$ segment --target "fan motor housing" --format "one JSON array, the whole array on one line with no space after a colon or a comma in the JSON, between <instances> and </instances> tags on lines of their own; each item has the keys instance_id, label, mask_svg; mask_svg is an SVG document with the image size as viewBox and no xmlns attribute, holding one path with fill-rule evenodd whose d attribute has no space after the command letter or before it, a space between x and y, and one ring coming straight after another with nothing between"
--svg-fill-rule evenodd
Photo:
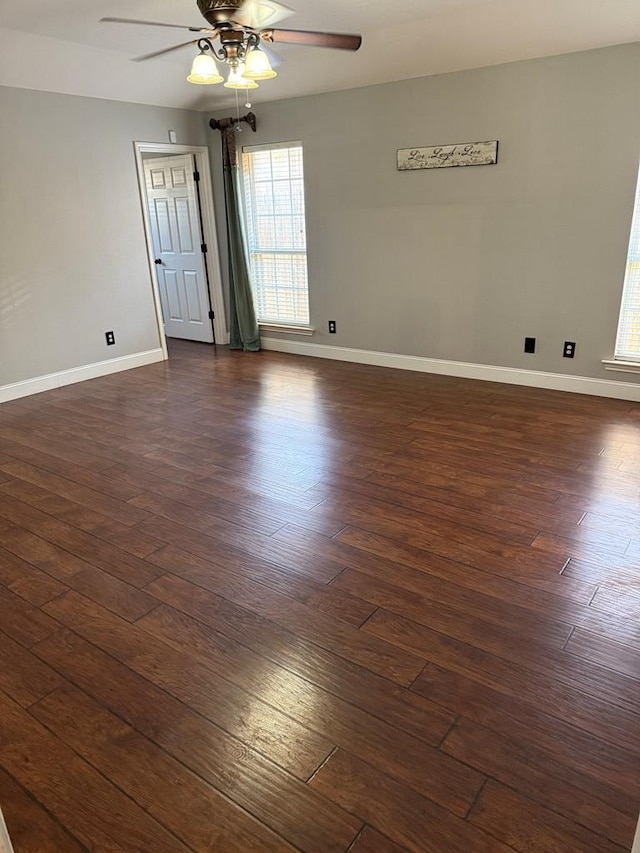
<instances>
[{"instance_id":1,"label":"fan motor housing","mask_svg":"<svg viewBox=\"0 0 640 853\"><path fill-rule=\"evenodd\" d=\"M213 26L217 24L233 20L233 16L243 4L244 0L197 0L197 5L205 19Z\"/></svg>"}]
</instances>

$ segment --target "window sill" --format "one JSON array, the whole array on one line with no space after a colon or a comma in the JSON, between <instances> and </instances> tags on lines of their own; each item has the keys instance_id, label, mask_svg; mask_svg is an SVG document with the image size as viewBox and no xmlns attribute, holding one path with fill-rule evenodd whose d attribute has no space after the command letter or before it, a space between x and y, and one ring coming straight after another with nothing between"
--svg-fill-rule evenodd
<instances>
[{"instance_id":1,"label":"window sill","mask_svg":"<svg viewBox=\"0 0 640 853\"><path fill-rule=\"evenodd\" d=\"M306 336L310 336L314 334L315 328L308 325L282 324L264 322L259 322L259 327L261 331L268 332L285 333Z\"/></svg>"},{"instance_id":2,"label":"window sill","mask_svg":"<svg viewBox=\"0 0 640 853\"><path fill-rule=\"evenodd\" d=\"M613 360L601 360L606 370L630 373L640 373L640 362L628 361L611 359Z\"/></svg>"}]
</instances>

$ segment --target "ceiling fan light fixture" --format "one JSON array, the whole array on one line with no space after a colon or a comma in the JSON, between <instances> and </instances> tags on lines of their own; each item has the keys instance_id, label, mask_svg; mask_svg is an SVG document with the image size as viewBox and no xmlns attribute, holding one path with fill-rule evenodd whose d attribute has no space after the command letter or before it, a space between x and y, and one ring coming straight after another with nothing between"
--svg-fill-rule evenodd
<instances>
[{"instance_id":1,"label":"ceiling fan light fixture","mask_svg":"<svg viewBox=\"0 0 640 853\"><path fill-rule=\"evenodd\" d=\"M271 67L267 54L257 46L248 52L245 61L245 69L242 76L250 80L265 80L274 78L278 75Z\"/></svg>"},{"instance_id":2,"label":"ceiling fan light fixture","mask_svg":"<svg viewBox=\"0 0 640 853\"><path fill-rule=\"evenodd\" d=\"M224 84L225 88L242 90L257 89L258 85L255 81L244 77L244 64L239 64L230 68L228 79Z\"/></svg>"},{"instance_id":3,"label":"ceiling fan light fixture","mask_svg":"<svg viewBox=\"0 0 640 853\"><path fill-rule=\"evenodd\" d=\"M278 66L276 59L270 57L266 44L285 44L356 52L362 44L362 36L354 34L272 28L274 24L294 12L276 0L197 0L197 4L209 26L186 26L162 22L118 17L105 17L100 20L109 23L175 28L190 32L189 40L133 58L136 63L154 59L196 44L199 54L195 58L187 79L191 83L199 85L211 85L224 82L215 60L230 68L225 87L231 89L249 90L258 88L257 81L272 79L278 76L272 65Z\"/></svg>"},{"instance_id":4,"label":"ceiling fan light fixture","mask_svg":"<svg viewBox=\"0 0 640 853\"><path fill-rule=\"evenodd\" d=\"M200 85L212 85L223 82L223 78L219 73L216 63L212 56L202 50L194 59L190 74L187 78L188 82Z\"/></svg>"}]
</instances>

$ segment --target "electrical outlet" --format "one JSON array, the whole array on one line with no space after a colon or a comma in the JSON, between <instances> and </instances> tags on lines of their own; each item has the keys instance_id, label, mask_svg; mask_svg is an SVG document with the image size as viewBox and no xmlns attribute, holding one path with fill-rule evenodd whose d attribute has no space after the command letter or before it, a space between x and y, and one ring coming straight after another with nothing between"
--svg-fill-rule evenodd
<instances>
[{"instance_id":1,"label":"electrical outlet","mask_svg":"<svg viewBox=\"0 0 640 853\"><path fill-rule=\"evenodd\" d=\"M105 334L106 342L107 346L110 346L115 345L115 335L113 331L107 331Z\"/></svg>"},{"instance_id":2,"label":"electrical outlet","mask_svg":"<svg viewBox=\"0 0 640 853\"><path fill-rule=\"evenodd\" d=\"M574 358L576 346L576 342L565 341L563 349L563 357L568 358Z\"/></svg>"},{"instance_id":3,"label":"electrical outlet","mask_svg":"<svg viewBox=\"0 0 640 853\"><path fill-rule=\"evenodd\" d=\"M337 325L335 320L329 320L328 323L328 329L329 333L334 334L337 332Z\"/></svg>"},{"instance_id":4,"label":"electrical outlet","mask_svg":"<svg viewBox=\"0 0 640 853\"><path fill-rule=\"evenodd\" d=\"M532 337L525 337L524 342L524 353L535 353L536 347L536 338Z\"/></svg>"}]
</instances>

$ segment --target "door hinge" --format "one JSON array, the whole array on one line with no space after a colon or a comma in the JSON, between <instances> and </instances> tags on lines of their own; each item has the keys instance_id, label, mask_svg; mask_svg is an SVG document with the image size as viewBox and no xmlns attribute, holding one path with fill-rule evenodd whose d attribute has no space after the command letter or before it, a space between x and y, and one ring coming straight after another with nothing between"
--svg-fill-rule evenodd
<instances>
[{"instance_id":1,"label":"door hinge","mask_svg":"<svg viewBox=\"0 0 640 853\"><path fill-rule=\"evenodd\" d=\"M194 171L193 175L195 182L199 182L200 180L200 174L198 170Z\"/></svg>"},{"instance_id":2,"label":"door hinge","mask_svg":"<svg viewBox=\"0 0 640 853\"><path fill-rule=\"evenodd\" d=\"M201 244L201 252L205 255L208 251L207 245L208 244L205 243Z\"/></svg>"},{"instance_id":3,"label":"door hinge","mask_svg":"<svg viewBox=\"0 0 640 853\"><path fill-rule=\"evenodd\" d=\"M215 313L213 310L209 310L208 315L210 320L214 320L215 318Z\"/></svg>"}]
</instances>

